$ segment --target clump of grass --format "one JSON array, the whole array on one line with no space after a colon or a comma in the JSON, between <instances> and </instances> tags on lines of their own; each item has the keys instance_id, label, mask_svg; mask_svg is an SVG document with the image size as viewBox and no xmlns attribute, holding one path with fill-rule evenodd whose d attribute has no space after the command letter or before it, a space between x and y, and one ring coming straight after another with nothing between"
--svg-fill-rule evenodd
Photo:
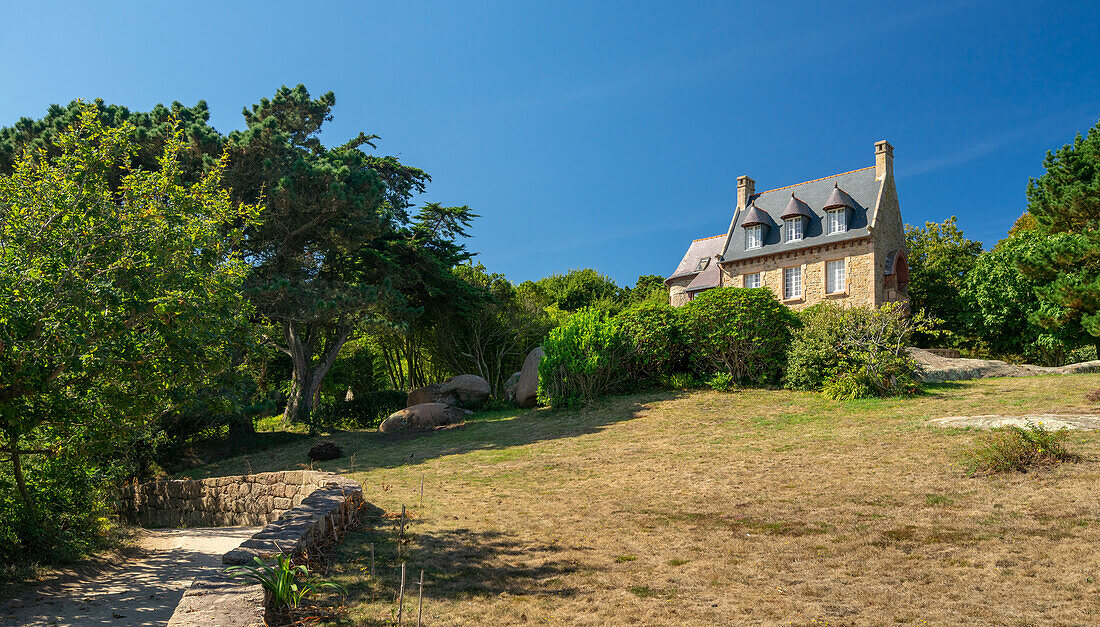
<instances>
[{"instance_id":1,"label":"clump of grass","mask_svg":"<svg viewBox=\"0 0 1100 627\"><path fill-rule=\"evenodd\" d=\"M712 389L723 392L732 391L736 386L736 382L732 374L725 372L718 372L712 376L706 381L706 385Z\"/></svg>"},{"instance_id":2,"label":"clump of grass","mask_svg":"<svg viewBox=\"0 0 1100 627\"><path fill-rule=\"evenodd\" d=\"M1016 471L1025 472L1031 468L1056 465L1063 462L1077 460L1078 456L1068 451L1065 445L1066 435L1065 430L1050 431L1041 424L1028 421L1025 427L1011 426L995 429L979 438L975 448L966 454L966 466L969 474L990 474Z\"/></svg>"},{"instance_id":3,"label":"clump of grass","mask_svg":"<svg viewBox=\"0 0 1100 627\"><path fill-rule=\"evenodd\" d=\"M638 560L636 555L619 555L615 557L615 562L630 562Z\"/></svg>"},{"instance_id":4,"label":"clump of grass","mask_svg":"<svg viewBox=\"0 0 1100 627\"><path fill-rule=\"evenodd\" d=\"M1085 398L1087 401L1095 403L1100 403L1100 388L1096 388L1086 393Z\"/></svg>"}]
</instances>

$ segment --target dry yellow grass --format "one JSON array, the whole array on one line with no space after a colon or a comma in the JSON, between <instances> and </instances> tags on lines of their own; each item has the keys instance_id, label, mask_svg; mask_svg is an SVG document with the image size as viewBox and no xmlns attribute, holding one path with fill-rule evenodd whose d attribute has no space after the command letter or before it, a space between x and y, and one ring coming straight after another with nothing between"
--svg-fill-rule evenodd
<instances>
[{"instance_id":1,"label":"dry yellow grass","mask_svg":"<svg viewBox=\"0 0 1100 627\"><path fill-rule=\"evenodd\" d=\"M362 432L338 435L350 455L322 467L348 473L364 483L368 500L392 514L407 505L412 519L403 552L412 582L422 567L425 572L425 624L783 624L806 625L924 624L1084 625L1100 623L1100 456L1100 433L1074 433L1067 444L1084 460L1028 474L966 477L958 458L976 432L926 427L927 418L970 414L1096 411L1084 393L1100 385L1100 374L944 384L915 399L835 403L814 394L768 390L648 394L611 399L587 411L571 413L538 410L496 416L455 429L399 440ZM396 546L392 523L384 522L346 538L331 575L351 587L351 620L361 624L384 624L395 610ZM236 459L203 471L208 474L296 467L309 444L304 442L248 460ZM369 542L377 543L379 576L373 582L365 574ZM410 585L405 607L415 615L415 585ZM426 490L422 509L417 506L421 478Z\"/></svg>"}]
</instances>

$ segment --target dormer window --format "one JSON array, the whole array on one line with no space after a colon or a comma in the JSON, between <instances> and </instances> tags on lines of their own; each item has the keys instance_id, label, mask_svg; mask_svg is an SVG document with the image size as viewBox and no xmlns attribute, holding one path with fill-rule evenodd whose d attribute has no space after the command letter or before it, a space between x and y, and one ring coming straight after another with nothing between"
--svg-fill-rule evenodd
<instances>
[{"instance_id":1,"label":"dormer window","mask_svg":"<svg viewBox=\"0 0 1100 627\"><path fill-rule=\"evenodd\" d=\"M827 211L828 234L830 235L845 232L847 229L847 208L841 208Z\"/></svg>"},{"instance_id":2,"label":"dormer window","mask_svg":"<svg viewBox=\"0 0 1100 627\"><path fill-rule=\"evenodd\" d=\"M709 257L705 257L700 259L698 263L695 271L700 272L704 270L708 267L710 259Z\"/></svg>"},{"instance_id":3,"label":"dormer window","mask_svg":"<svg viewBox=\"0 0 1100 627\"><path fill-rule=\"evenodd\" d=\"M757 224L757 225L746 226L746 249L757 249L762 247L762 225Z\"/></svg>"},{"instance_id":4,"label":"dormer window","mask_svg":"<svg viewBox=\"0 0 1100 627\"><path fill-rule=\"evenodd\" d=\"M792 193L791 197L784 212L780 217L784 220L784 242L790 242L800 241L804 239L805 229L813 215L808 206Z\"/></svg>"},{"instance_id":5,"label":"dormer window","mask_svg":"<svg viewBox=\"0 0 1100 627\"><path fill-rule=\"evenodd\" d=\"M796 217L794 218L788 218L784 220L785 225L786 237L787 242L799 241L803 239L803 217Z\"/></svg>"}]
</instances>

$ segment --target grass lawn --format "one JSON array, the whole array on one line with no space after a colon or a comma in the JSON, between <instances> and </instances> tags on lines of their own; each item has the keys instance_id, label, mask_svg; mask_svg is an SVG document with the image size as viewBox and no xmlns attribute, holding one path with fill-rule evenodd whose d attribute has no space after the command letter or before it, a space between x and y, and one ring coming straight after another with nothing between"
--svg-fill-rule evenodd
<instances>
[{"instance_id":1,"label":"grass lawn","mask_svg":"<svg viewBox=\"0 0 1100 627\"><path fill-rule=\"evenodd\" d=\"M1100 386L1100 374L944 383L913 399L833 403L816 394L768 390L641 394L610 399L584 412L553 412L544 409L490 414L453 429L403 438L363 432L333 435L345 448L345 457L315 467L345 473L364 483L367 500L392 514L407 505L411 522L400 549L410 572L405 614L416 613L416 577L425 570L424 623L429 625L546 623L601 624L937 624L1080 625L1100 624L1100 433L1072 433L1068 443L1083 461L1023 474L968 478L958 457L978 432L924 426L928 418L952 415L1039 412L1100 412L1084 395ZM352 622L382 625L394 615L398 538L388 519L345 538L329 576L349 587ZM193 477L302 467L308 439L200 468ZM369 578L369 542L377 543L377 578Z\"/></svg>"}]
</instances>

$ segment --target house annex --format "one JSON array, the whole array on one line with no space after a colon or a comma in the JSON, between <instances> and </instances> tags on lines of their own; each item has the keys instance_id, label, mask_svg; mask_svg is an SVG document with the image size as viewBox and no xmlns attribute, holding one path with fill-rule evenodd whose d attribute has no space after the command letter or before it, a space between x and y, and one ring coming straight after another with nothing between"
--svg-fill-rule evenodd
<instances>
[{"instance_id":1,"label":"house annex","mask_svg":"<svg viewBox=\"0 0 1100 627\"><path fill-rule=\"evenodd\" d=\"M703 291L717 287L763 287L773 290L782 303L797 309L830 299L846 305L878 306L890 302L908 302L908 270L903 226L893 173L893 148L886 140L875 143L875 165L756 194L754 180L744 175L737 180L737 205L727 233L693 241L674 273L665 280L672 306L681 306Z\"/></svg>"}]
</instances>

